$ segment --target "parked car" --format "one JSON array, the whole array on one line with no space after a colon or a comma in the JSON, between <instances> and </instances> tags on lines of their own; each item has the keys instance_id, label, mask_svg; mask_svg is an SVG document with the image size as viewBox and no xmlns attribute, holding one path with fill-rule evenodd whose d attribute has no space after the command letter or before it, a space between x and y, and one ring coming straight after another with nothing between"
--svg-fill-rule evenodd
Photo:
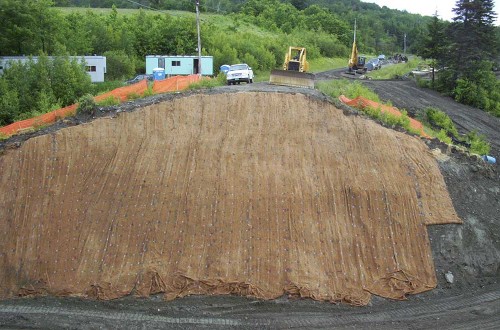
<instances>
[{"instance_id":1,"label":"parked car","mask_svg":"<svg viewBox=\"0 0 500 330\"><path fill-rule=\"evenodd\" d=\"M153 79L153 75L151 74L141 74L139 75L138 75L132 79L126 81L125 84L130 85L128 84L133 84L143 80L146 79L150 81L154 80Z\"/></svg>"},{"instance_id":2,"label":"parked car","mask_svg":"<svg viewBox=\"0 0 500 330\"><path fill-rule=\"evenodd\" d=\"M373 70L377 70L381 68L381 61L377 58L373 58L369 60L366 65L369 71Z\"/></svg>"},{"instance_id":3,"label":"parked car","mask_svg":"<svg viewBox=\"0 0 500 330\"><path fill-rule=\"evenodd\" d=\"M231 65L228 72L226 76L228 85L235 84L240 84L241 82L252 83L253 83L253 80L254 76L252 68L247 65L248 64L243 63L239 64Z\"/></svg>"}]
</instances>

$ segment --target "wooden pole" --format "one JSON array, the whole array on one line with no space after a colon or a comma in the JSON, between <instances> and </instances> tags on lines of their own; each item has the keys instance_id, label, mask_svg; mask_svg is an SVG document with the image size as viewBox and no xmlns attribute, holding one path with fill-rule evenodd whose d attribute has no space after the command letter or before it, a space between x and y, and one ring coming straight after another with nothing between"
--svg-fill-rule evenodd
<instances>
[{"instance_id":1,"label":"wooden pole","mask_svg":"<svg viewBox=\"0 0 500 330\"><path fill-rule=\"evenodd\" d=\"M199 0L196 0L196 10L197 30L197 35L198 41L197 39L198 49L198 73L201 77L202 74L201 67L201 47L200 28L200 23L199 4Z\"/></svg>"}]
</instances>

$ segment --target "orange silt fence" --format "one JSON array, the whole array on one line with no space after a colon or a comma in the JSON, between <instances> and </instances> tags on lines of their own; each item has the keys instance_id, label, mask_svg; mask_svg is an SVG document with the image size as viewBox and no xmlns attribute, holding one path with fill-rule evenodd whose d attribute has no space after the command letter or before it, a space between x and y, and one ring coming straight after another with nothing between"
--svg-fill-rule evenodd
<instances>
[{"instance_id":1,"label":"orange silt fence","mask_svg":"<svg viewBox=\"0 0 500 330\"><path fill-rule=\"evenodd\" d=\"M173 92L183 90L187 88L190 84L200 81L200 76L196 74L186 76L176 76L163 80L155 80L153 86L153 93L160 93Z\"/></svg>"},{"instance_id":2,"label":"orange silt fence","mask_svg":"<svg viewBox=\"0 0 500 330\"><path fill-rule=\"evenodd\" d=\"M354 99L350 99L343 95L340 95L339 98L340 101L347 105L361 109L367 108L380 109L381 112L392 115L398 117L402 116L402 113L395 107L378 103L360 96ZM424 128L421 122L412 118L409 118L410 122L410 126L415 130L418 131L421 137L429 138L431 137L424 132Z\"/></svg>"},{"instance_id":3,"label":"orange silt fence","mask_svg":"<svg viewBox=\"0 0 500 330\"><path fill-rule=\"evenodd\" d=\"M119 99L122 102L127 100L129 96L134 94L141 95L148 89L147 80L143 80L131 85L117 88L109 92L96 96L95 99L97 102L102 101L110 97L114 97Z\"/></svg>"},{"instance_id":4,"label":"orange silt fence","mask_svg":"<svg viewBox=\"0 0 500 330\"><path fill-rule=\"evenodd\" d=\"M73 104L36 117L16 122L0 128L0 134L7 136L12 135L20 131L42 125L54 123L58 119L63 118L75 114L78 104ZM97 102L104 100L112 96L119 99L122 102L128 99L129 95L134 94L141 95L148 89L147 81L143 80L135 84L118 88L106 93L99 95L94 98Z\"/></svg>"},{"instance_id":5,"label":"orange silt fence","mask_svg":"<svg viewBox=\"0 0 500 330\"><path fill-rule=\"evenodd\" d=\"M16 122L0 128L0 134L7 136L9 136L23 130L42 125L53 123L58 119L66 117L75 114L78 104L74 104L33 118ZM153 86L153 93L162 93L178 91L186 89L191 84L200 81L200 76L196 74L186 76L177 76L158 81L154 81ZM147 80L143 80L132 85L117 88L109 92L99 95L94 98L97 103L111 97L117 98L122 102L127 100L132 95L142 95L148 90L148 84Z\"/></svg>"}]
</instances>

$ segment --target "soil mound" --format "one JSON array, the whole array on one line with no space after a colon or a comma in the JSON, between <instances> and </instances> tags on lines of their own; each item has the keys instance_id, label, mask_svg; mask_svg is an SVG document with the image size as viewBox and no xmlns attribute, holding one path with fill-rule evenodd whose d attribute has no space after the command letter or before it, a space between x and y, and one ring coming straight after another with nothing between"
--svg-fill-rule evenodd
<instances>
[{"instance_id":1,"label":"soil mound","mask_svg":"<svg viewBox=\"0 0 500 330\"><path fill-rule=\"evenodd\" d=\"M0 297L31 294L78 295L102 299L111 299L133 293L145 296L163 291L168 299L193 294L235 294L270 299L286 294L293 296L363 305L369 303L370 293L401 300L405 294L425 291L437 286L426 225L461 222L454 210L437 163L423 142L416 138L387 129L359 116L348 116L332 105L300 94L260 93L235 93L223 95L195 95L149 106L137 111L62 130L28 140L18 149L6 150L0 158Z\"/></svg>"}]
</instances>

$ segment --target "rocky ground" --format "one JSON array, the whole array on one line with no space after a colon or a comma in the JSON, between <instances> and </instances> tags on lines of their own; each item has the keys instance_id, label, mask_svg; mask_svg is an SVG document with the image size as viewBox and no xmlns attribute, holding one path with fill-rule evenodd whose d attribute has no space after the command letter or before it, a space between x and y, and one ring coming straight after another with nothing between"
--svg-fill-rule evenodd
<instances>
[{"instance_id":1,"label":"rocky ground","mask_svg":"<svg viewBox=\"0 0 500 330\"><path fill-rule=\"evenodd\" d=\"M128 297L112 301L92 301L69 298L42 297L16 299L0 302L0 328L75 328L82 329L115 328L149 329L160 328L221 328L236 327L245 329L280 328L300 328L425 329L430 328L457 329L496 329L500 326L500 177L498 166L488 165L478 158L469 156L432 140L428 144L435 154L457 212L464 221L463 225L428 226L439 285L429 292L409 297L408 301L396 302L375 297L369 306L360 308L343 305L335 305L307 300L290 300L286 297L270 301L262 301L238 297L218 297L196 296L165 302L159 296L146 299ZM475 129L489 137L498 158L500 126L498 120L476 109L465 109L451 100L403 81L373 82L366 82L384 99L390 99L395 106L418 110L427 106L435 106L447 112L463 132ZM306 93L328 102L335 102L316 90L281 87L261 83L249 85L229 86L201 92L222 94L243 91L271 91L279 93ZM17 136L0 143L0 149L14 148L30 137L93 120L92 116L80 116L63 121L39 131ZM182 96L181 94L168 94L126 103L120 106L99 110L95 116L112 116L117 112L134 110L143 106ZM346 111L356 111L339 105Z\"/></svg>"}]
</instances>

